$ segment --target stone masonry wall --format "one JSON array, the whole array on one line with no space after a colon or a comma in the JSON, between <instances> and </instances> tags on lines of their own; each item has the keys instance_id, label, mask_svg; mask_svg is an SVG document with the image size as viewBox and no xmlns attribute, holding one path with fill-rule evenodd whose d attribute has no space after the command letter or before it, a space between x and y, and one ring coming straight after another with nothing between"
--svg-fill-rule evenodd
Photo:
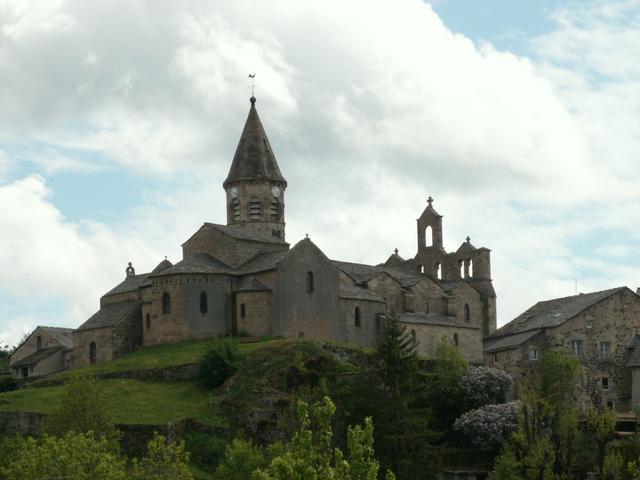
<instances>
[{"instance_id":1,"label":"stone masonry wall","mask_svg":"<svg viewBox=\"0 0 640 480\"><path fill-rule=\"evenodd\" d=\"M255 292L240 292L236 293L236 308L237 332L243 332L253 336L267 336L274 335L275 330L274 325L272 309L272 292L268 291L259 291ZM244 309L244 317L242 314Z\"/></svg>"},{"instance_id":2,"label":"stone masonry wall","mask_svg":"<svg viewBox=\"0 0 640 480\"><path fill-rule=\"evenodd\" d=\"M111 327L97 329L77 331L73 331L74 349L74 368L80 368L90 364L90 344L95 341L96 347L96 362L109 361L113 359L113 332Z\"/></svg>"},{"instance_id":3,"label":"stone masonry wall","mask_svg":"<svg viewBox=\"0 0 640 480\"><path fill-rule=\"evenodd\" d=\"M340 311L342 339L362 346L375 347L378 341L381 324L378 316L386 313L385 304L381 302L357 299L352 299L340 298ZM360 324L358 327L355 322L355 310L357 306L360 310Z\"/></svg>"}]
</instances>

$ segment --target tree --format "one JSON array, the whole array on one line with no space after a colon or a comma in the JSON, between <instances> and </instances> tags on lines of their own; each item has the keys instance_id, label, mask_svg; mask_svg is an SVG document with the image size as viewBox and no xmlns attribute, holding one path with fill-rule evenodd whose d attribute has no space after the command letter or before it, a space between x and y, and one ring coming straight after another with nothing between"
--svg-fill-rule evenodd
<instances>
[{"instance_id":1,"label":"tree","mask_svg":"<svg viewBox=\"0 0 640 480\"><path fill-rule=\"evenodd\" d=\"M510 375L502 370L488 367L478 367L470 366L461 378L460 385L468 409L472 409L481 407L485 405L498 404L504 403L506 398L507 393L511 387L512 381Z\"/></svg>"},{"instance_id":2,"label":"tree","mask_svg":"<svg viewBox=\"0 0 640 480\"><path fill-rule=\"evenodd\" d=\"M335 412L335 406L326 396L323 401L314 404L310 410L306 402L298 401L298 411L300 422L300 427L291 440L283 446L280 453L271 459L268 466L255 472L254 479L259 480L376 480L380 466L374 456L373 443L373 424L370 418L366 418L364 426L348 427L347 455L337 448L333 448L333 431L331 425L331 420ZM387 471L386 480L394 480L395 476Z\"/></svg>"},{"instance_id":3,"label":"tree","mask_svg":"<svg viewBox=\"0 0 640 480\"><path fill-rule=\"evenodd\" d=\"M46 432L60 437L68 432L85 433L91 432L96 439L103 437L112 442L114 449L119 438L119 433L115 426L109 407L107 398L95 377L75 375L64 385L58 406L47 419Z\"/></svg>"},{"instance_id":4,"label":"tree","mask_svg":"<svg viewBox=\"0 0 640 480\"><path fill-rule=\"evenodd\" d=\"M258 447L254 446L252 442L239 439L235 439L226 447L224 458L216 470L215 475L215 480L243 480L250 479L253 472L266 466L266 461L264 453Z\"/></svg>"},{"instance_id":5,"label":"tree","mask_svg":"<svg viewBox=\"0 0 640 480\"><path fill-rule=\"evenodd\" d=\"M95 440L94 435L70 432L62 437L56 437L45 434L42 438L37 440L32 438L16 440L17 448L10 462L0 467L1 477L5 480L44 479L89 480L97 479L106 480L123 480L127 477L125 471L125 461L118 456L105 438Z\"/></svg>"},{"instance_id":6,"label":"tree","mask_svg":"<svg viewBox=\"0 0 640 480\"><path fill-rule=\"evenodd\" d=\"M133 469L132 480L192 480L193 477L188 468L189 454L185 450L184 441L174 442L169 442L165 436L154 433L154 437L148 442L148 452L141 460L134 459L133 464Z\"/></svg>"},{"instance_id":7,"label":"tree","mask_svg":"<svg viewBox=\"0 0 640 480\"><path fill-rule=\"evenodd\" d=\"M198 369L198 379L201 385L206 388L215 388L220 386L237 371L238 365L237 341L229 337L225 337L212 340L207 351L200 361Z\"/></svg>"},{"instance_id":8,"label":"tree","mask_svg":"<svg viewBox=\"0 0 640 480\"><path fill-rule=\"evenodd\" d=\"M463 434L471 444L483 450L495 450L502 446L507 437L517 429L518 423L518 415L520 406L519 402L510 402L510 403L486 405L477 409L469 411L464 414L455 421L453 429Z\"/></svg>"},{"instance_id":9,"label":"tree","mask_svg":"<svg viewBox=\"0 0 640 480\"><path fill-rule=\"evenodd\" d=\"M587 419L587 429L593 436L596 442L598 449L598 470L602 475L605 461L607 444L613 440L617 421L614 410L603 410L593 409L589 411Z\"/></svg>"}]
</instances>

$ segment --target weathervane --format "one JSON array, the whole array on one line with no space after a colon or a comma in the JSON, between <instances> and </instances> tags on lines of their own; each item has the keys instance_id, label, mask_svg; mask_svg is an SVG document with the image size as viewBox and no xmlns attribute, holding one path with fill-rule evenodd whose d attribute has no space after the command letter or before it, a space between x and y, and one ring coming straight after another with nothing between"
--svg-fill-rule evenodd
<instances>
[{"instance_id":1,"label":"weathervane","mask_svg":"<svg viewBox=\"0 0 640 480\"><path fill-rule=\"evenodd\" d=\"M250 80L250 82L251 96L254 97L255 79L256 73L255 75L255 72L249 74L248 77Z\"/></svg>"}]
</instances>

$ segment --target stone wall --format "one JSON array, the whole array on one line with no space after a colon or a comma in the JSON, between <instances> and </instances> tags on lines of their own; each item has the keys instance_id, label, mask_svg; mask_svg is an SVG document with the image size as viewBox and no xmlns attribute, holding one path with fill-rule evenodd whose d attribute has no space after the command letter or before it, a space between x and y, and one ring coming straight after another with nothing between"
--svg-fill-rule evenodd
<instances>
[{"instance_id":1,"label":"stone wall","mask_svg":"<svg viewBox=\"0 0 640 480\"><path fill-rule=\"evenodd\" d=\"M381 325L381 321L378 316L386 313L385 303L381 302L368 300L340 298L341 339L364 346L375 347L378 342ZM356 316L355 311L358 307L360 311L360 325L357 326L355 320Z\"/></svg>"},{"instance_id":2,"label":"stone wall","mask_svg":"<svg viewBox=\"0 0 640 480\"><path fill-rule=\"evenodd\" d=\"M47 416L43 414L31 412L4 412L0 411L0 434L7 433L5 434L12 435L19 434L25 436L29 435L34 436L41 435L44 429Z\"/></svg>"},{"instance_id":3,"label":"stone wall","mask_svg":"<svg viewBox=\"0 0 640 480\"><path fill-rule=\"evenodd\" d=\"M61 350L54 353L48 357L42 360L33 366L33 371L29 374L35 376L39 376L57 372L67 369L66 358L65 353Z\"/></svg>"},{"instance_id":4,"label":"stone wall","mask_svg":"<svg viewBox=\"0 0 640 480\"><path fill-rule=\"evenodd\" d=\"M96 362L101 362L113 360L113 331L111 327L104 328L78 331L73 331L74 351L74 367L79 368L84 367L90 364L90 345L93 341L96 345Z\"/></svg>"},{"instance_id":5,"label":"stone wall","mask_svg":"<svg viewBox=\"0 0 640 480\"><path fill-rule=\"evenodd\" d=\"M128 315L112 328L112 333L113 359L136 350L142 345L142 330L141 307L140 306Z\"/></svg>"},{"instance_id":6,"label":"stone wall","mask_svg":"<svg viewBox=\"0 0 640 480\"><path fill-rule=\"evenodd\" d=\"M60 346L59 342L48 335L40 328L38 326L32 333L16 351L11 355L10 362L12 364L36 352L37 348L37 337L41 337L41 348L47 348Z\"/></svg>"},{"instance_id":7,"label":"stone wall","mask_svg":"<svg viewBox=\"0 0 640 480\"><path fill-rule=\"evenodd\" d=\"M275 330L273 318L272 299L272 291L257 291L255 292L240 292L236 293L236 300L235 304L236 308L237 332L243 332L253 336L265 336L274 335Z\"/></svg>"},{"instance_id":8,"label":"stone wall","mask_svg":"<svg viewBox=\"0 0 640 480\"><path fill-rule=\"evenodd\" d=\"M413 335L414 331L417 344L417 352L421 355L428 358L434 358L436 349L442 338L446 338L453 342L456 335L458 340L458 349L461 355L467 360L471 362L482 362L482 337L480 328L472 326L459 326L435 325L415 322L403 321L402 323L406 328L407 334Z\"/></svg>"}]
</instances>

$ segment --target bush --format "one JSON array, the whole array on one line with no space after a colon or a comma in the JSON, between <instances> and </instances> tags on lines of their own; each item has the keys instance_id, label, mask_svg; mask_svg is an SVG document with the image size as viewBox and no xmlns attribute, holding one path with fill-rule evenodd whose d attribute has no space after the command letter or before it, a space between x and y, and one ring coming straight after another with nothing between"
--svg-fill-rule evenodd
<instances>
[{"instance_id":1,"label":"bush","mask_svg":"<svg viewBox=\"0 0 640 480\"><path fill-rule=\"evenodd\" d=\"M518 414L520 407L519 402L511 402L505 404L487 405L464 414L455 421L453 429L464 435L472 445L485 450L491 450L496 449L501 446L508 436L518 428Z\"/></svg>"},{"instance_id":2,"label":"bush","mask_svg":"<svg viewBox=\"0 0 640 480\"><path fill-rule=\"evenodd\" d=\"M13 391L18 389L19 385L16 379L10 376L0 376L0 393L5 392Z\"/></svg>"},{"instance_id":3,"label":"bush","mask_svg":"<svg viewBox=\"0 0 640 480\"><path fill-rule=\"evenodd\" d=\"M469 408L478 408L486 405L504 403L507 393L511 386L512 381L510 375L503 371L498 369L487 367L475 367L471 366L462 376L460 385L465 398L469 405Z\"/></svg>"},{"instance_id":4,"label":"bush","mask_svg":"<svg viewBox=\"0 0 640 480\"><path fill-rule=\"evenodd\" d=\"M199 362L198 379L200 384L206 388L215 388L220 386L237 371L238 363L238 350L237 343L234 339L227 337L223 337L212 341L207 351Z\"/></svg>"}]
</instances>

